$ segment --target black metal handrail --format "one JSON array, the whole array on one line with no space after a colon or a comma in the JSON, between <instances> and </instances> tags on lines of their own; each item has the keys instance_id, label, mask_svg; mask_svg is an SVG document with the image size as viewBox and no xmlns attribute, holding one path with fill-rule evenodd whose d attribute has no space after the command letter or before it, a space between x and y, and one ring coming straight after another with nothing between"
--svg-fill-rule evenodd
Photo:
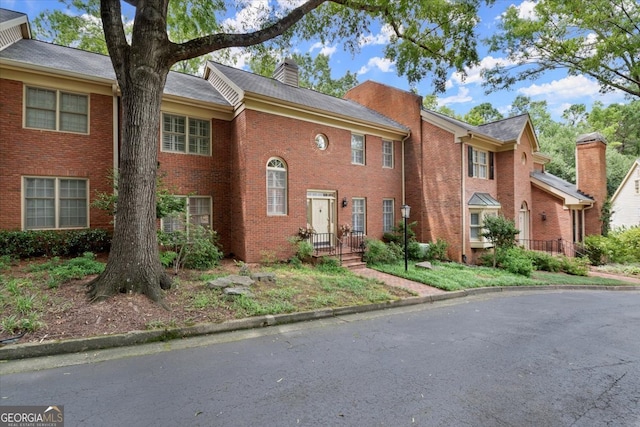
<instances>
[{"instance_id":1,"label":"black metal handrail","mask_svg":"<svg viewBox=\"0 0 640 427\"><path fill-rule=\"evenodd\" d=\"M520 246L524 247L525 249L550 253L552 255L557 254L561 254L566 256L573 257L580 255L580 245L573 242L567 241L562 239L546 240L524 239L520 239L518 242Z\"/></svg>"},{"instance_id":2,"label":"black metal handrail","mask_svg":"<svg viewBox=\"0 0 640 427\"><path fill-rule=\"evenodd\" d=\"M352 232L338 238L334 233L313 233L307 238L313 248L313 256L337 256L341 264L342 258L344 252L355 253L364 253L365 249L365 241L366 237L363 232Z\"/></svg>"}]
</instances>

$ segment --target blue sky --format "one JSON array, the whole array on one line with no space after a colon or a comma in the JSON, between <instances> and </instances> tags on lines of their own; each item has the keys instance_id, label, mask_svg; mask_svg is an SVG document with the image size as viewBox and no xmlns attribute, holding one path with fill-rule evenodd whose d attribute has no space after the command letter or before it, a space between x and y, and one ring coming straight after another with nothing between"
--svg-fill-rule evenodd
<instances>
[{"instance_id":1,"label":"blue sky","mask_svg":"<svg viewBox=\"0 0 640 427\"><path fill-rule=\"evenodd\" d=\"M465 114L474 106L484 102L489 102L504 114L509 110L511 103L517 95L525 95L536 101L546 100L551 114L556 120L560 120L562 111L573 104L580 103L587 105L588 111L593 103L598 100L606 104L625 102L623 94L619 92L600 94L598 84L592 79L585 76L568 76L565 70L551 72L534 81L520 83L511 90L487 94L481 84L480 67L468 70L468 76L464 82L454 73L450 73L446 92L438 95L438 104L448 106L459 114ZM354 57L337 46L323 46L316 42L300 47L301 53L309 51L315 54L322 52L330 55L330 64L334 77L340 77L347 71L358 73L359 81L373 80L404 89L410 89L406 78L397 75L394 64L383 58L382 50L388 34L382 29L378 29L378 33L372 33L361 42L361 52ZM530 13L535 3L531 1L522 1L496 0L493 6L481 8L481 21L478 28L481 40L495 31L500 14L511 5L518 7L522 14ZM63 9L64 5L55 0L0 0L1 7L25 13L33 20L40 11L47 9ZM228 18L226 24L233 25L245 24L255 17L256 11L250 8L265 0L252 0L247 8ZM482 65L491 66L506 56L498 53L488 54L485 47L480 43L478 47ZM415 86L421 95L430 94L433 89L428 78ZM239 60L238 66L242 67L243 61Z\"/></svg>"}]
</instances>

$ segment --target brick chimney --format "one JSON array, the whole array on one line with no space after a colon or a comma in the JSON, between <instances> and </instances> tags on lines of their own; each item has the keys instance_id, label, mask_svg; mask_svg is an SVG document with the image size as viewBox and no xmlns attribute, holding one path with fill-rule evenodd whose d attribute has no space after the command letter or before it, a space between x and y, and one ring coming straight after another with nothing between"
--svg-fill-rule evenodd
<instances>
[{"instance_id":1,"label":"brick chimney","mask_svg":"<svg viewBox=\"0 0 640 427\"><path fill-rule=\"evenodd\" d=\"M576 181L577 189L583 193L588 195L595 200L594 206L585 212L585 235L597 234L600 235L602 229L601 212L603 205L607 198L606 153L606 140L600 133L594 132L595 133L584 134L579 136L576 143Z\"/></svg>"},{"instance_id":2,"label":"brick chimney","mask_svg":"<svg viewBox=\"0 0 640 427\"><path fill-rule=\"evenodd\" d=\"M292 86L297 87L299 86L298 77L298 66L293 59L289 58L285 58L282 62L278 64L274 73L273 77L277 80L283 83Z\"/></svg>"}]
</instances>

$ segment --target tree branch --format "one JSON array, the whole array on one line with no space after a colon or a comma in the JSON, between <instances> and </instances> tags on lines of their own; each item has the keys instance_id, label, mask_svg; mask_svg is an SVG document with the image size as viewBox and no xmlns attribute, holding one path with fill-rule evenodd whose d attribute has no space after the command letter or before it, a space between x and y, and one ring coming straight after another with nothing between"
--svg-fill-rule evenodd
<instances>
[{"instance_id":1,"label":"tree branch","mask_svg":"<svg viewBox=\"0 0 640 427\"><path fill-rule=\"evenodd\" d=\"M105 39L111 60L118 78L124 75L122 70L127 67L128 61L128 51L129 47L121 20L121 9L119 0L100 0L100 11L103 28L105 35Z\"/></svg>"},{"instance_id":2,"label":"tree branch","mask_svg":"<svg viewBox=\"0 0 640 427\"><path fill-rule=\"evenodd\" d=\"M276 22L263 29L250 33L220 33L197 38L180 44L171 43L167 59L173 63L198 57L216 50L231 47L246 47L256 45L272 39L284 33L303 18L305 15L329 0L309 0L300 6L294 9L288 14Z\"/></svg>"}]
</instances>

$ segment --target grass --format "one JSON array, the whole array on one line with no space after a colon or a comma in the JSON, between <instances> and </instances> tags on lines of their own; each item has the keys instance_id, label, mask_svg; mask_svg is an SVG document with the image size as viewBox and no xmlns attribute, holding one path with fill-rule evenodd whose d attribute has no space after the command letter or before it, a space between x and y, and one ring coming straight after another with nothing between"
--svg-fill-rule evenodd
<instances>
[{"instance_id":1,"label":"grass","mask_svg":"<svg viewBox=\"0 0 640 427\"><path fill-rule=\"evenodd\" d=\"M640 263L632 263L628 264L609 264L601 266L596 267L597 270L603 272L608 273L619 274L629 276L634 276L640 278Z\"/></svg>"},{"instance_id":2,"label":"grass","mask_svg":"<svg viewBox=\"0 0 640 427\"><path fill-rule=\"evenodd\" d=\"M534 272L531 278L513 274L506 271L487 267L471 267L453 263L434 263L432 270L420 268L410 265L407 271L405 272L403 263L387 265L378 265L371 267L377 270L391 274L448 291L456 291L471 288L501 286L532 286L555 285L620 285L629 284L619 280L596 277L573 276L562 273L553 273L538 271Z\"/></svg>"},{"instance_id":3,"label":"grass","mask_svg":"<svg viewBox=\"0 0 640 427\"><path fill-rule=\"evenodd\" d=\"M251 295L230 296L218 289L207 289L208 280L238 272L238 266L218 267L205 272L183 270L179 276L175 276L174 285L166 294L172 310L168 318L148 317L142 328L151 329L187 326L202 322L216 322L260 315L300 312L318 309L362 305L396 300L411 295L408 291L386 286L378 281L362 277L333 263L315 266L274 264L260 267L259 271L275 273L276 283L258 282L251 287ZM45 322L53 324L62 316L75 318L77 312L85 312L89 302L81 298L70 302L62 291L81 288L82 284L61 288L66 282L104 271L104 263L98 262L92 254L86 254L82 257L66 260L57 258L21 263L6 258L0 259L0 332L4 335L26 332L51 333ZM563 284L570 285L622 285L623 281L593 277L581 277L558 273L536 272L529 278L512 274L502 270L483 267L471 267L453 263L433 263L433 270L410 267L405 274L404 262L393 265L373 266L378 270L449 291L481 287Z\"/></svg>"}]
</instances>

